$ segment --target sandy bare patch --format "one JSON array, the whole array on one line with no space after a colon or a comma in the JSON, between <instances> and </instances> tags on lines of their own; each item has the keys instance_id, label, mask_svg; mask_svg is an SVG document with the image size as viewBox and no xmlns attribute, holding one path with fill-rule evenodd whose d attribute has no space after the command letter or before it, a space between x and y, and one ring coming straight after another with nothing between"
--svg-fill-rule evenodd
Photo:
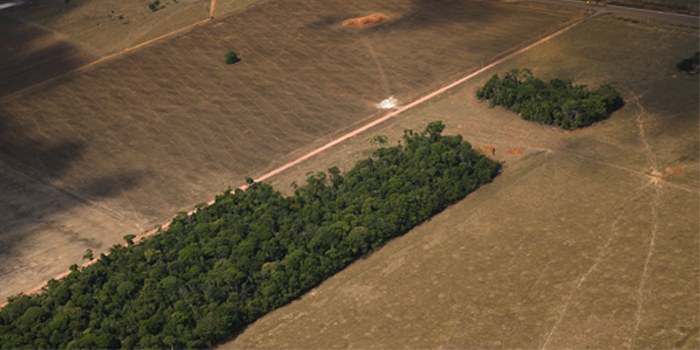
<instances>
[{"instance_id":1,"label":"sandy bare patch","mask_svg":"<svg viewBox=\"0 0 700 350\"><path fill-rule=\"evenodd\" d=\"M355 27L363 29L375 26L383 23L390 19L388 16L378 13L367 16L350 19L343 22L343 27Z\"/></svg>"}]
</instances>

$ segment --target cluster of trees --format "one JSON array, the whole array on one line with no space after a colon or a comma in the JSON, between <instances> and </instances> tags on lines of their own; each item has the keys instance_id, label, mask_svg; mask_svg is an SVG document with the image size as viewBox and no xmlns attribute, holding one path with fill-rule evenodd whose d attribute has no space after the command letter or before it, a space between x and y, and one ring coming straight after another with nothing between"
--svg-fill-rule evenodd
<instances>
[{"instance_id":1,"label":"cluster of trees","mask_svg":"<svg viewBox=\"0 0 700 350\"><path fill-rule=\"evenodd\" d=\"M700 63L700 52L696 52L694 55L689 58L687 58L678 63L677 64L677 68L681 71L688 72L686 73L693 74L697 73L697 68Z\"/></svg>"},{"instance_id":2,"label":"cluster of trees","mask_svg":"<svg viewBox=\"0 0 700 350\"><path fill-rule=\"evenodd\" d=\"M561 79L553 79L547 82L533 76L529 69L515 69L500 75L494 74L488 82L481 88L477 90L477 97L482 100L486 99L490 100L491 106L501 105L521 115L523 119L550 125L555 124L567 130L590 125L595 122L605 119L613 112L623 106L623 99L612 86L605 84L596 89L590 90L584 85L573 85L571 78Z\"/></svg>"},{"instance_id":3,"label":"cluster of trees","mask_svg":"<svg viewBox=\"0 0 700 350\"><path fill-rule=\"evenodd\" d=\"M294 299L388 240L402 234L493 179L500 171L500 164L475 151L459 136L441 136L444 126L440 121L431 123L421 134L406 129L401 143L395 147L380 148L342 176L337 166L310 176L302 187L292 183L294 196L285 197L268 185L247 179L249 186L246 190L229 190L217 197L215 203L192 214L180 213L166 230L138 244L133 243L133 236L126 236L128 246L115 245L95 263L81 270L75 266L66 278L50 281L43 294L10 298L10 303L0 311L0 348L203 348L216 343L270 311Z\"/></svg>"}]
</instances>

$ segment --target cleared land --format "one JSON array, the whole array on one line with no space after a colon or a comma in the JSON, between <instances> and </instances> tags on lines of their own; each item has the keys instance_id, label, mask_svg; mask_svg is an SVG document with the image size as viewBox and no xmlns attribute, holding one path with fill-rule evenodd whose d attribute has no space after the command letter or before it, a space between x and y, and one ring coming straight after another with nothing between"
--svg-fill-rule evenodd
<instances>
[{"instance_id":1,"label":"cleared land","mask_svg":"<svg viewBox=\"0 0 700 350\"><path fill-rule=\"evenodd\" d=\"M115 2L108 0L40 0L23 3L19 6L3 11L41 26L83 45L99 56L105 56L153 39L209 18L211 0L162 0L156 11L149 10L149 5L155 0L135 0ZM260 0L218 0L215 7L215 16L222 16L238 9L255 3Z\"/></svg>"},{"instance_id":2,"label":"cleared land","mask_svg":"<svg viewBox=\"0 0 700 350\"><path fill-rule=\"evenodd\" d=\"M171 218L177 211L190 209L197 203L208 201L228 187L241 185L245 176L256 177L304 153L304 147L314 147L378 116L375 104L392 95L404 103L535 40L579 18L582 13L545 5L514 5L484 2L441 3L389 0L381 2L318 1L314 2L272 1L252 6L226 17L102 62L0 100L0 160L33 182L30 188L52 188L59 204L53 212L27 220L20 208L36 205L36 199L22 196L20 192L2 192L2 200L17 204L3 212L0 296L4 297L32 288L77 262L88 247L100 253L129 233L139 234ZM59 215L73 207L73 200L123 223L126 229L94 227L92 214L74 219L82 224L72 224L73 244L56 245L54 228L68 225ZM343 20L380 12L391 18L380 26L364 29L342 27ZM230 66L224 64L223 55L233 49L242 60ZM45 260L30 271L25 270L39 253Z\"/></svg>"},{"instance_id":3,"label":"cleared land","mask_svg":"<svg viewBox=\"0 0 700 350\"><path fill-rule=\"evenodd\" d=\"M25 88L67 72L93 61L97 58L89 49L75 44L63 37L41 27L11 16L0 13L0 33L2 33L2 42L0 46L0 97L4 96L21 89Z\"/></svg>"},{"instance_id":4,"label":"cleared land","mask_svg":"<svg viewBox=\"0 0 700 350\"><path fill-rule=\"evenodd\" d=\"M425 122L440 119L449 127L444 134L460 133L480 149L496 148L496 158L506 162L503 175L471 196L338 274L293 303L262 318L221 348L458 348L699 348L699 257L698 252L700 169L698 159L698 77L678 73L674 63L697 49L698 32L669 25L644 25L603 17L588 22L468 82L441 97L396 118L309 161L304 167L281 174L271 181L282 190L310 170L320 170L336 164L347 166L362 156L374 135L387 135L393 144L405 128L419 129ZM547 79L566 75L591 86L611 81L628 103L610 119L578 132L566 132L522 120L517 116L500 108L490 109L475 98L475 90L494 73L520 67L531 67L535 75ZM521 149L523 154L514 156L507 151Z\"/></svg>"},{"instance_id":5,"label":"cleared land","mask_svg":"<svg viewBox=\"0 0 700 350\"><path fill-rule=\"evenodd\" d=\"M0 12L0 31L3 35L3 42L0 51L0 98L94 62L103 57L117 53L195 24L203 24L210 16L210 0L178 1L163 1L156 11L149 10L147 0L121 2L117 4L108 0L82 0L73 2L61 0L20 1L20 5ZM216 15L223 15L257 2L259 0L221 0L215 8Z\"/></svg>"},{"instance_id":6,"label":"cleared land","mask_svg":"<svg viewBox=\"0 0 700 350\"><path fill-rule=\"evenodd\" d=\"M650 10L672 12L687 14L697 16L699 13L700 5L697 1L681 0L612 0L608 1L601 1L610 4L642 8Z\"/></svg>"}]
</instances>

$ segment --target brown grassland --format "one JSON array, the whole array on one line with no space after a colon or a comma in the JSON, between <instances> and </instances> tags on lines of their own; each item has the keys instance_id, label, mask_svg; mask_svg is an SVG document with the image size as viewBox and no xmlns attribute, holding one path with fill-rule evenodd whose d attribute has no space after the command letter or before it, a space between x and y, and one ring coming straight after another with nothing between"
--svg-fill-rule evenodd
<instances>
[{"instance_id":1,"label":"brown grassland","mask_svg":"<svg viewBox=\"0 0 700 350\"><path fill-rule=\"evenodd\" d=\"M245 176L256 177L380 115L374 104L393 95L403 104L581 18L583 11L548 5L495 3L478 1L450 2L395 0L373 1L304 1L279 0L260 3L187 30L0 99L0 213L4 219L0 231L0 298L29 289L79 262L87 247L100 254L129 234L138 234L170 219L176 212L190 209L197 203L209 201L228 187L240 186ZM344 20L381 12L391 18L381 25L361 30L341 26ZM84 38L74 32L66 34L72 40L89 43L101 54L112 49L99 46L99 34ZM224 64L224 53L234 49L242 60L232 65Z\"/></svg>"},{"instance_id":2,"label":"brown grassland","mask_svg":"<svg viewBox=\"0 0 700 350\"><path fill-rule=\"evenodd\" d=\"M689 0L611 0L607 1L601 1L609 4L641 8L658 11L673 12L698 16L700 8L700 2Z\"/></svg>"},{"instance_id":3,"label":"brown grassland","mask_svg":"<svg viewBox=\"0 0 700 350\"><path fill-rule=\"evenodd\" d=\"M81 0L72 2L63 0L35 0L0 12L0 31L3 35L3 43L0 47L0 98L63 74L107 56L117 53L196 24L203 24L209 17L210 0L163 1L158 11L150 11L146 0L129 1L116 4L112 1L102 0ZM215 15L223 15L253 4L259 0L221 0L215 8Z\"/></svg>"},{"instance_id":4,"label":"brown grassland","mask_svg":"<svg viewBox=\"0 0 700 350\"><path fill-rule=\"evenodd\" d=\"M107 0L34 0L23 5L5 10L11 15L59 34L75 43L83 46L97 56L103 56L115 53L209 18L211 0L162 0L156 11L149 10L149 6L154 0L131 0L118 2ZM231 12L258 2L260 0L217 0L215 8L215 16L222 16Z\"/></svg>"},{"instance_id":5,"label":"brown grassland","mask_svg":"<svg viewBox=\"0 0 700 350\"><path fill-rule=\"evenodd\" d=\"M0 97L4 96L73 70L97 59L97 57L84 47L76 45L61 35L36 25L11 16L0 13L0 32L4 38L0 44Z\"/></svg>"},{"instance_id":6,"label":"brown grassland","mask_svg":"<svg viewBox=\"0 0 700 350\"><path fill-rule=\"evenodd\" d=\"M697 51L698 31L660 23L630 23L607 16L591 20L366 133L308 161L304 166L275 176L270 183L284 190L291 181L301 181L308 170L320 170L339 164L346 169L356 160L366 156L371 137L384 134L395 144L405 128L420 129L429 121L441 120L448 126L444 134L462 134L476 148L496 153L495 158L505 163L502 175L457 204L342 271L296 301L261 318L220 348L330 349L335 348L483 348L570 348L697 349L700 345L699 309L700 289L699 194L698 77L677 72L675 62ZM477 101L474 91L494 73L529 66L535 75L545 79L568 76L591 87L610 81L626 100L626 105L607 120L585 129L570 132L525 121L502 108L488 109L488 102ZM509 154L513 149L523 149L523 155Z\"/></svg>"}]
</instances>

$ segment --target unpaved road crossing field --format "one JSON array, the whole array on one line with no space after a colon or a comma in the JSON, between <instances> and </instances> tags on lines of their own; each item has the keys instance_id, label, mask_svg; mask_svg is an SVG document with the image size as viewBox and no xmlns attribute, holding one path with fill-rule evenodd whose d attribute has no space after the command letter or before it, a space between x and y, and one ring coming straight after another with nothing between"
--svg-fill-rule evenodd
<instances>
[{"instance_id":1,"label":"unpaved road crossing field","mask_svg":"<svg viewBox=\"0 0 700 350\"><path fill-rule=\"evenodd\" d=\"M296 301L263 317L220 348L273 348L316 349L347 348L479 349L492 348L698 349L699 343L700 257L699 252L700 206L698 77L678 73L674 63L697 50L698 31L673 25L633 23L606 17L593 19L459 86L454 89L312 159L304 165L270 179L273 185L283 188L292 181L303 179L306 172L321 170L340 163L345 170L369 149L372 136L385 134L394 145L404 129L420 130L428 121L442 120L448 127L443 134L460 134L476 148L496 151L496 158L504 162L504 173L469 197L342 271ZM494 73L527 66L542 79L568 76L589 87L612 81L627 103L608 120L572 133L522 120L517 115L476 100L475 91Z\"/></svg>"},{"instance_id":2,"label":"unpaved road crossing field","mask_svg":"<svg viewBox=\"0 0 700 350\"><path fill-rule=\"evenodd\" d=\"M507 4L474 1L450 2L394 0L376 1L280 1L263 2L168 38L100 62L0 100L0 160L23 177L7 183L39 182L28 187L38 191L45 185L53 189L58 205L44 215L27 218L21 208L37 205L35 197L23 197L20 190L1 194L13 206L4 206L1 243L6 248L0 257L0 296L5 297L33 287L79 261L86 248L102 253L128 233L138 234L170 219L177 212L210 200L227 188L241 185L245 176L255 177L298 156L301 148L320 144L378 116L375 104L393 95L403 104L487 63L581 18L581 13L547 5ZM80 224L63 222L61 211L77 207L69 202L76 201L126 225L125 229L94 227L95 215L87 211ZM379 12L391 18L386 23L367 29L342 27L342 21ZM71 244L57 244L55 227L68 227L75 238ZM242 60L232 65L224 65L224 53L234 49ZM29 271L25 268L38 253L45 260Z\"/></svg>"}]
</instances>

